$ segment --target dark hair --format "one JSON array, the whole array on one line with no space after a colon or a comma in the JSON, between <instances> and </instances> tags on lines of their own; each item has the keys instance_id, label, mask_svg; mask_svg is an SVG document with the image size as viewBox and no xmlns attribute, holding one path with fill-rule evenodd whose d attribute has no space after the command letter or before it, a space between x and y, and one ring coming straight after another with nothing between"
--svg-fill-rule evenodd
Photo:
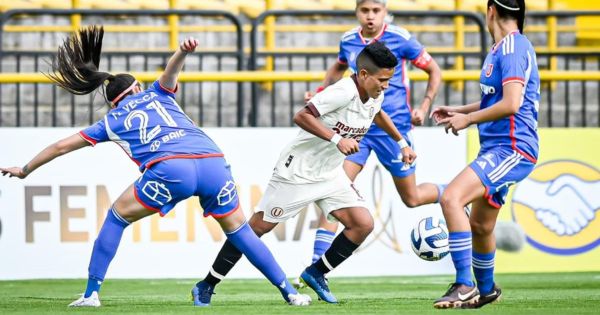
<instances>
[{"instance_id":1,"label":"dark hair","mask_svg":"<svg viewBox=\"0 0 600 315\"><path fill-rule=\"evenodd\" d=\"M393 69L398 65L398 61L394 54L387 48L383 42L376 41L366 46L359 54L356 62L358 70L363 69L367 70L371 74L378 72L382 68Z\"/></svg>"},{"instance_id":2,"label":"dark hair","mask_svg":"<svg viewBox=\"0 0 600 315\"><path fill-rule=\"evenodd\" d=\"M519 31L522 35L524 31L525 10L526 10L525 0L488 0L487 7L494 5L498 14L501 19L512 19L517 21Z\"/></svg>"},{"instance_id":3,"label":"dark hair","mask_svg":"<svg viewBox=\"0 0 600 315\"><path fill-rule=\"evenodd\" d=\"M98 71L102 46L102 42L104 31L102 26L90 26L81 29L78 33L74 34L69 38L65 40L58 50L58 54L51 64L52 71L44 74L58 85L71 93L78 95L83 95L91 93L106 82L107 83L101 92L107 103L113 102L116 104L121 98L115 99L127 89L136 81L134 77L128 74L121 74L113 75L109 73Z\"/></svg>"}]
</instances>

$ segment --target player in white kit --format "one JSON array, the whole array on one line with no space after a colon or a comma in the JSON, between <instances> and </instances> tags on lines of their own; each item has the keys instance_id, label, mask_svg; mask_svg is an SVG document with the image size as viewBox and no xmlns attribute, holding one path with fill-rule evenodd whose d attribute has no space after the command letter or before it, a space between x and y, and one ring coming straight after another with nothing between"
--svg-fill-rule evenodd
<instances>
[{"instance_id":1,"label":"player in white kit","mask_svg":"<svg viewBox=\"0 0 600 315\"><path fill-rule=\"evenodd\" d=\"M338 235L327 252L316 262L305 270L301 277L325 302L338 303L331 293L324 275L340 264L352 254L373 230L373 220L364 200L342 168L345 157L358 151L358 144L374 121L402 146L402 162L409 164L414 162L416 155L386 113L380 110L384 96L383 91L388 87L398 61L391 51L382 43L376 41L363 49L357 58L358 72L350 77L340 80L312 98L302 110L295 114L294 122L302 128L296 138L282 151L257 213L250 220L250 225L259 237L272 230L277 224L295 216L305 207L314 202L323 210L329 220L341 222L346 228ZM219 253L207 277L196 285L206 289L206 296L209 300L217 283L221 281L241 257L241 253L227 241Z\"/></svg>"}]
</instances>

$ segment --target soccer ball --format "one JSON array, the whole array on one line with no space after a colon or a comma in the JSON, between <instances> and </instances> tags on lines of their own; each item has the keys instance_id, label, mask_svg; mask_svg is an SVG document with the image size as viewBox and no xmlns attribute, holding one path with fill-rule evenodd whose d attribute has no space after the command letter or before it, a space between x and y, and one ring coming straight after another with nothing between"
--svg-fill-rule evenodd
<instances>
[{"instance_id":1,"label":"soccer ball","mask_svg":"<svg viewBox=\"0 0 600 315\"><path fill-rule=\"evenodd\" d=\"M441 259L449 253L449 242L448 238L449 234L445 221L437 217L430 217L432 216L421 219L411 232L411 242L413 250L420 258L429 261L436 261Z\"/></svg>"}]
</instances>

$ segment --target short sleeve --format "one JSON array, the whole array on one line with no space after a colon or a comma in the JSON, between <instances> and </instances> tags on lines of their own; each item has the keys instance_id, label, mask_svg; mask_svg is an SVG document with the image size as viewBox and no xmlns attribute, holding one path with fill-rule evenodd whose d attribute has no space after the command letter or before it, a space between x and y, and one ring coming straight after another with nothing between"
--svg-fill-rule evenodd
<instances>
[{"instance_id":1,"label":"short sleeve","mask_svg":"<svg viewBox=\"0 0 600 315\"><path fill-rule=\"evenodd\" d=\"M527 51L523 51L517 52L513 51L501 56L500 62L500 66L502 73L502 85L513 82L517 82L525 85L525 81L528 64L528 59L526 55Z\"/></svg>"},{"instance_id":2,"label":"short sleeve","mask_svg":"<svg viewBox=\"0 0 600 315\"><path fill-rule=\"evenodd\" d=\"M332 112L336 110L341 107L346 106L350 102L352 95L347 91L338 85L334 85L328 87L321 92L315 95L308 103L313 105L318 112L319 116Z\"/></svg>"},{"instance_id":3,"label":"short sleeve","mask_svg":"<svg viewBox=\"0 0 600 315\"><path fill-rule=\"evenodd\" d=\"M105 142L110 140L106 130L105 119L103 118L94 124L80 131L79 134L84 140L88 142L94 147L97 143Z\"/></svg>"},{"instance_id":4,"label":"short sleeve","mask_svg":"<svg viewBox=\"0 0 600 315\"><path fill-rule=\"evenodd\" d=\"M178 83L174 89L172 89L172 90L162 86L159 80L155 80L157 81L154 81L150 88L158 93L166 96L175 97L175 93L177 92L179 84L178 86Z\"/></svg>"},{"instance_id":5,"label":"short sleeve","mask_svg":"<svg viewBox=\"0 0 600 315\"><path fill-rule=\"evenodd\" d=\"M403 57L406 59L413 61L418 59L423 53L424 52L424 48L422 44L418 42L416 38L414 36L410 36L410 38L404 42L400 49Z\"/></svg>"},{"instance_id":6,"label":"short sleeve","mask_svg":"<svg viewBox=\"0 0 600 315\"><path fill-rule=\"evenodd\" d=\"M343 40L341 40L339 46L338 59L338 63L343 64L348 64L348 59L343 48Z\"/></svg>"}]
</instances>

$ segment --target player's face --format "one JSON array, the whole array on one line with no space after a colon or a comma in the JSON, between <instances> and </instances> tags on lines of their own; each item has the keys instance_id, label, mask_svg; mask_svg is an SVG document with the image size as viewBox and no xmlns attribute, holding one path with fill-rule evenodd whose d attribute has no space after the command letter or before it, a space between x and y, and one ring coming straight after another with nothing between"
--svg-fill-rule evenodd
<instances>
[{"instance_id":1,"label":"player's face","mask_svg":"<svg viewBox=\"0 0 600 315\"><path fill-rule=\"evenodd\" d=\"M359 22L362 28L362 35L368 37L372 37L379 33L383 25L385 16L387 15L387 9L382 4L371 1L366 1L356 7L356 15Z\"/></svg>"},{"instance_id":2,"label":"player's face","mask_svg":"<svg viewBox=\"0 0 600 315\"><path fill-rule=\"evenodd\" d=\"M393 77L395 69L393 68L381 68L377 73L371 74L363 68L360 73L363 79L363 87L367 93L371 98L378 98L389 86L389 80Z\"/></svg>"}]
</instances>

